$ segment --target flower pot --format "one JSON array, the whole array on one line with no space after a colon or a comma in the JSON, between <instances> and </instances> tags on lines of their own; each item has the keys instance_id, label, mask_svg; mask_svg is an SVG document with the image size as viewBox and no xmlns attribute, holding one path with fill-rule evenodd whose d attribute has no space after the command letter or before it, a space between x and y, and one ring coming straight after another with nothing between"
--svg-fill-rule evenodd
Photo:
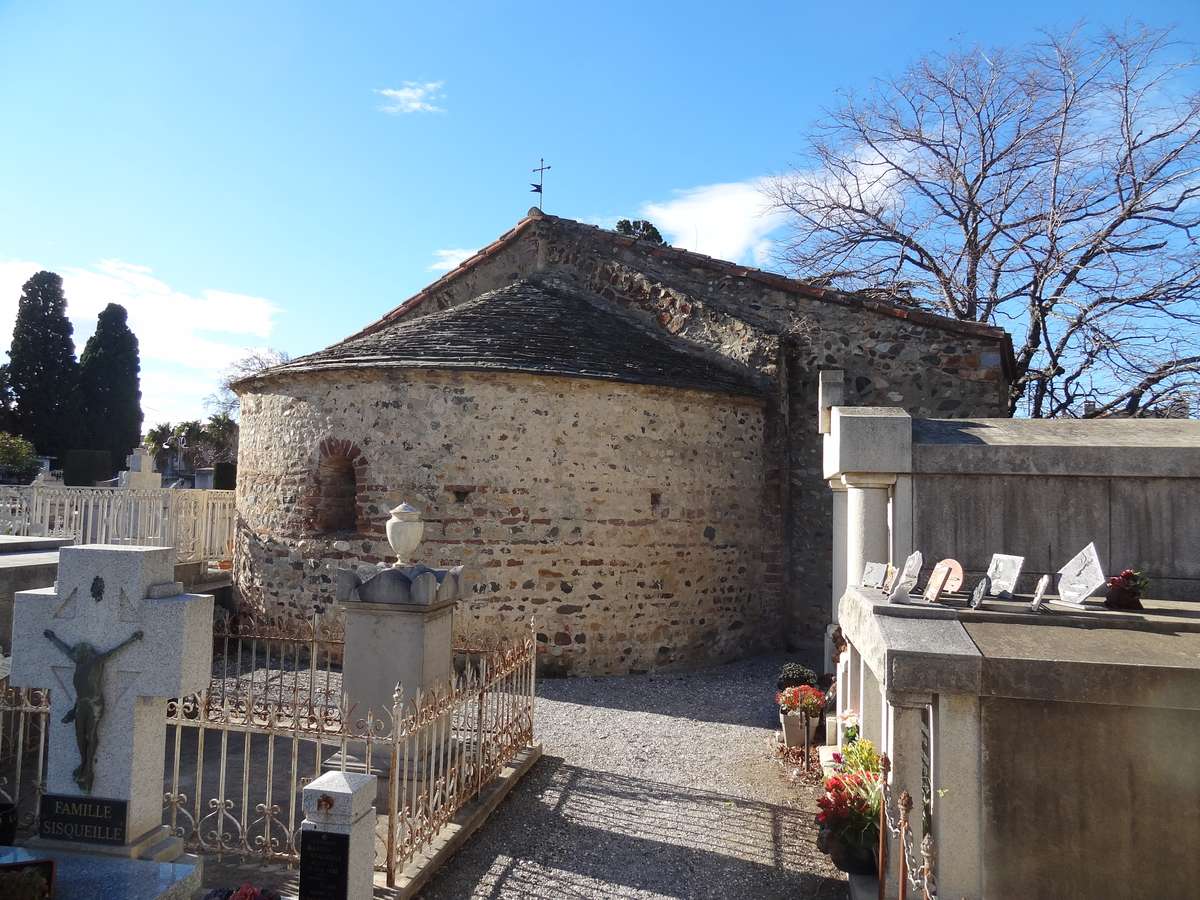
<instances>
[{"instance_id":1,"label":"flower pot","mask_svg":"<svg viewBox=\"0 0 1200 900\"><path fill-rule=\"evenodd\" d=\"M1109 587L1104 604L1106 608L1117 610L1143 610L1140 600L1140 593L1133 589L1122 587Z\"/></svg>"},{"instance_id":2,"label":"flower pot","mask_svg":"<svg viewBox=\"0 0 1200 900\"><path fill-rule=\"evenodd\" d=\"M802 748L804 744L804 721L802 716L798 714L786 714L781 712L780 721L784 739L784 745L788 748Z\"/></svg>"},{"instance_id":3,"label":"flower pot","mask_svg":"<svg viewBox=\"0 0 1200 900\"><path fill-rule=\"evenodd\" d=\"M874 847L861 847L844 842L839 837L831 835L828 839L828 850L831 862L840 870L851 874L876 876L878 871Z\"/></svg>"},{"instance_id":4,"label":"flower pot","mask_svg":"<svg viewBox=\"0 0 1200 900\"><path fill-rule=\"evenodd\" d=\"M18 821L18 811L16 805L10 802L0 802L0 846L11 846L15 844Z\"/></svg>"},{"instance_id":5,"label":"flower pot","mask_svg":"<svg viewBox=\"0 0 1200 900\"><path fill-rule=\"evenodd\" d=\"M810 717L807 719L808 737L810 746L815 745L817 732L820 724L820 717Z\"/></svg>"}]
</instances>

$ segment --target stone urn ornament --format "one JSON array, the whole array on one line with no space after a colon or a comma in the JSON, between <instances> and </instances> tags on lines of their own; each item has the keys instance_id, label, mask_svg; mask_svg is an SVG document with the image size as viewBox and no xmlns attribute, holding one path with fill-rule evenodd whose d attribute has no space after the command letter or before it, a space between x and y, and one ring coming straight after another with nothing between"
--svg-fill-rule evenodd
<instances>
[{"instance_id":1,"label":"stone urn ornament","mask_svg":"<svg viewBox=\"0 0 1200 900\"><path fill-rule=\"evenodd\" d=\"M351 602L401 604L425 606L459 599L462 591L462 566L445 569L437 569L422 565L410 565L406 562L423 539L424 524L419 511L408 503L402 503L390 511L390 517L385 525L386 537L398 559L390 565L380 563L376 572L365 579L352 569L338 569L336 584L336 598L340 603Z\"/></svg>"},{"instance_id":2,"label":"stone urn ornament","mask_svg":"<svg viewBox=\"0 0 1200 900\"><path fill-rule=\"evenodd\" d=\"M423 537L424 525L418 510L405 501L390 511L390 517L385 526L386 535L390 545L398 557L393 566L398 567L402 566L420 543Z\"/></svg>"}]
</instances>

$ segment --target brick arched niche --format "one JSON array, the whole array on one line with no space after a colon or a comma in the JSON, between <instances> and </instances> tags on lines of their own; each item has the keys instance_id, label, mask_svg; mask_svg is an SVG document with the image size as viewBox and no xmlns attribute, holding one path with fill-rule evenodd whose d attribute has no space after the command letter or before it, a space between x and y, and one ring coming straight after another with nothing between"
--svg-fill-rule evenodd
<instances>
[{"instance_id":1,"label":"brick arched niche","mask_svg":"<svg viewBox=\"0 0 1200 900\"><path fill-rule=\"evenodd\" d=\"M320 441L315 466L310 477L304 505L304 525L307 532L318 534L348 534L360 531L358 498L361 493L367 463L359 447L347 440L330 437Z\"/></svg>"}]
</instances>

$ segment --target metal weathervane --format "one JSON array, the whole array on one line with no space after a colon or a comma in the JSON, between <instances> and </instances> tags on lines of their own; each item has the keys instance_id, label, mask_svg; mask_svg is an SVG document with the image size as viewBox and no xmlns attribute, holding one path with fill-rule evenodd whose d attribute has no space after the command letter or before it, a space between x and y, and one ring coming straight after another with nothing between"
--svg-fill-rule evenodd
<instances>
[{"instance_id":1,"label":"metal weathervane","mask_svg":"<svg viewBox=\"0 0 1200 900\"><path fill-rule=\"evenodd\" d=\"M545 164L544 159L539 158L539 167L532 169L531 171L538 174L540 180L536 183L531 183L531 192L539 194L538 205L539 210L543 210L544 198L544 172L550 170L551 166Z\"/></svg>"}]
</instances>

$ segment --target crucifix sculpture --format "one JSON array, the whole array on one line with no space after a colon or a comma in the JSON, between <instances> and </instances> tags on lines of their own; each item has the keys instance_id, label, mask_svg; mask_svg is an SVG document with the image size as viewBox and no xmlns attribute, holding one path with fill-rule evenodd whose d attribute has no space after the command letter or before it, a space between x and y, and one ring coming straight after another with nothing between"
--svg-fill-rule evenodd
<instances>
[{"instance_id":1,"label":"crucifix sculpture","mask_svg":"<svg viewBox=\"0 0 1200 900\"><path fill-rule=\"evenodd\" d=\"M212 596L183 593L183 586L174 580L175 554L172 548L100 545L62 547L55 587L17 592L14 599L12 685L50 690L51 704L45 786L40 798L39 840L123 844L131 856L146 852L165 859L162 841L171 841L162 824L163 793L162 774L166 734L165 702L205 689L211 668ZM103 811L104 822L83 821Z\"/></svg>"},{"instance_id":2,"label":"crucifix sculpture","mask_svg":"<svg viewBox=\"0 0 1200 900\"><path fill-rule=\"evenodd\" d=\"M75 704L62 720L63 724L74 723L76 740L80 756L80 764L73 772L74 781L86 794L91 792L94 779L94 764L99 723L104 713L103 677L105 664L108 659L130 644L143 639L145 633L139 628L129 637L108 651L100 652L90 643L81 641L72 646L65 643L49 628L42 633L75 664L73 683L76 694Z\"/></svg>"}]
</instances>

